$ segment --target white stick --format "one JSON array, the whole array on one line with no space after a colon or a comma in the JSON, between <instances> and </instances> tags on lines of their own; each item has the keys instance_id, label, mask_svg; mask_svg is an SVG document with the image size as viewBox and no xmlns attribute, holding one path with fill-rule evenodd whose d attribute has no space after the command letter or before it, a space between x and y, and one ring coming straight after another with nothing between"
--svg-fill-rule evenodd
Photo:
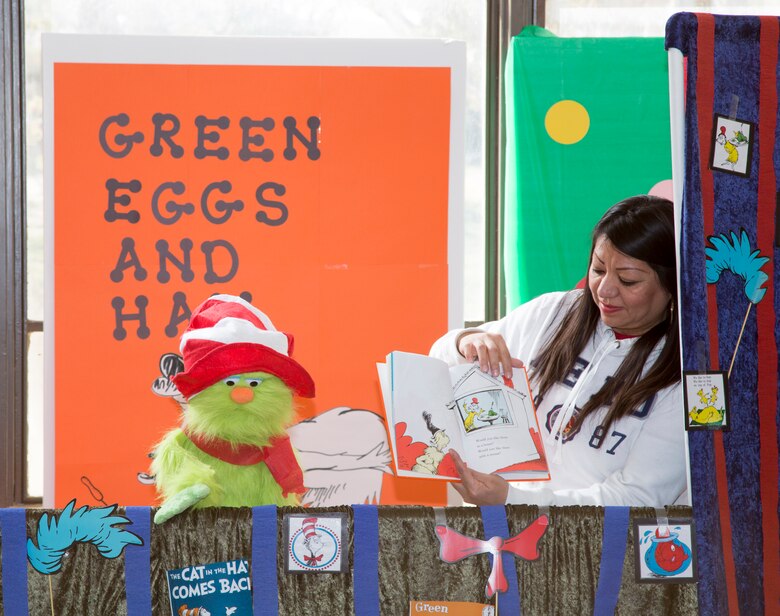
<instances>
[{"instance_id":1,"label":"white stick","mask_svg":"<svg viewBox=\"0 0 780 616\"><path fill-rule=\"evenodd\" d=\"M52 583L51 574L49 574L48 576L47 574L49 585L50 603L52 616L55 616L54 606L53 599Z\"/></svg>"},{"instance_id":2,"label":"white stick","mask_svg":"<svg viewBox=\"0 0 780 616\"><path fill-rule=\"evenodd\" d=\"M727 376L727 379L729 379L732 371L735 359L741 340L751 308L752 308L753 303L749 302L748 308L745 315L738 339L731 361Z\"/></svg>"}]
</instances>

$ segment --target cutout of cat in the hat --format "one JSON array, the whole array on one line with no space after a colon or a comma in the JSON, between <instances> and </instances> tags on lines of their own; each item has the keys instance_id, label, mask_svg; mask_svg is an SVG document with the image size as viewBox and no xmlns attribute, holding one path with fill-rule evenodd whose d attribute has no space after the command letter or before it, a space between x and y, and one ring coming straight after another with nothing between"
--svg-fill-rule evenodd
<instances>
[{"instance_id":1,"label":"cutout of cat in the hat","mask_svg":"<svg viewBox=\"0 0 780 616\"><path fill-rule=\"evenodd\" d=\"M185 369L173 377L174 383L186 400L182 427L170 431L156 447L151 469L164 502L154 516L155 523L162 523L189 508L224 506L297 505L304 490L302 474L286 431L294 417L293 394L314 397L314 383L307 371L291 357L293 346L292 336L276 330L267 316L239 296L215 295L193 310L188 328L182 336L180 347Z\"/></svg>"}]
</instances>

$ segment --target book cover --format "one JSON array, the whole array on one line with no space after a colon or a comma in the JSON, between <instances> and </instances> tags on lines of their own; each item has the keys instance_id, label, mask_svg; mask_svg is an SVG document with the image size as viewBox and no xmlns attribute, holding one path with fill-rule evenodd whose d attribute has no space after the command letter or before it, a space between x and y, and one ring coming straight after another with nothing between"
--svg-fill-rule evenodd
<instances>
[{"instance_id":1,"label":"book cover","mask_svg":"<svg viewBox=\"0 0 780 616\"><path fill-rule=\"evenodd\" d=\"M167 578L172 616L249 616L253 614L250 571L247 560L242 559L201 565L190 566L179 569L167 571Z\"/></svg>"},{"instance_id":2,"label":"book cover","mask_svg":"<svg viewBox=\"0 0 780 616\"><path fill-rule=\"evenodd\" d=\"M452 601L432 601L412 600L410 603L409 615L413 616L417 614L430 614L434 613L447 614L451 616L495 616L497 611L495 606L488 604L470 602Z\"/></svg>"}]
</instances>

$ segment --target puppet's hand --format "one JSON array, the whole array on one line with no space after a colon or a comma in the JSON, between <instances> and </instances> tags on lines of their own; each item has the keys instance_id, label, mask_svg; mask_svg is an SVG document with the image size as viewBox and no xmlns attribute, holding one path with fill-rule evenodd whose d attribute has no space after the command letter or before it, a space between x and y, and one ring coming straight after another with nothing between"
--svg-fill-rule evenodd
<instances>
[{"instance_id":1,"label":"puppet's hand","mask_svg":"<svg viewBox=\"0 0 780 616\"><path fill-rule=\"evenodd\" d=\"M210 493L210 488L204 484L199 483L191 486L183 490L164 502L160 509L155 513L154 520L155 524L161 524L207 497Z\"/></svg>"}]
</instances>

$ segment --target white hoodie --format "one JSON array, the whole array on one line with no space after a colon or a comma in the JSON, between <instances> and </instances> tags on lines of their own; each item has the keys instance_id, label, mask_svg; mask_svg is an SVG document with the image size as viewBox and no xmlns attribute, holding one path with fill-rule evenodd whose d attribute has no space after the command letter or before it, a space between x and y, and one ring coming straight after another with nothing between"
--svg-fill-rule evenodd
<instances>
[{"instance_id":1,"label":"white hoodie","mask_svg":"<svg viewBox=\"0 0 780 616\"><path fill-rule=\"evenodd\" d=\"M588 417L576 433L567 435L564 428L592 395L615 373L636 339L617 340L611 329L599 321L595 334L580 354L576 367L563 381L550 388L538 405L536 410L551 473L551 481L513 483L507 499L507 504L633 506L662 506L674 503L686 488L686 462L683 401L681 383L662 389L641 408L614 423L606 433L599 426L608 409L604 406ZM548 293L522 305L500 320L484 324L477 330L502 334L511 354L529 366L570 307L583 291ZM462 329L449 332L433 344L429 354L452 365L466 362L455 345ZM660 344L649 357L645 371L653 364L660 350Z\"/></svg>"}]
</instances>

